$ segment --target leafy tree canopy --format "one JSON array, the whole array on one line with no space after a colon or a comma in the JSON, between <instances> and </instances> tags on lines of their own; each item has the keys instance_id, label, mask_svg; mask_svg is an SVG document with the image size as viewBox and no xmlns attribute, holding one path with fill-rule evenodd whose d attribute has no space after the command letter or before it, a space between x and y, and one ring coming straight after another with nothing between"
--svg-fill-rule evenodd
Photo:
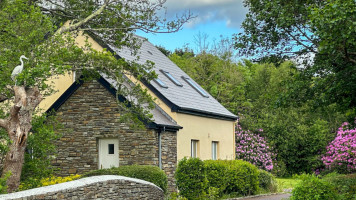
<instances>
[{"instance_id":1,"label":"leafy tree canopy","mask_svg":"<svg viewBox=\"0 0 356 200\"><path fill-rule=\"evenodd\" d=\"M269 0L255 1L257 0L245 0L244 3L249 8L249 12L243 24L244 32L235 36L235 46L241 54L258 57L262 57L274 55L281 56L293 56L303 60L305 64L304 75L314 78L312 85L306 86L312 88L311 96L306 96L306 99L315 98L319 104L326 104L337 103L345 110L356 107L356 84L355 70L356 62L356 4L354 0L303 0L299 1Z\"/></svg>"}]
</instances>

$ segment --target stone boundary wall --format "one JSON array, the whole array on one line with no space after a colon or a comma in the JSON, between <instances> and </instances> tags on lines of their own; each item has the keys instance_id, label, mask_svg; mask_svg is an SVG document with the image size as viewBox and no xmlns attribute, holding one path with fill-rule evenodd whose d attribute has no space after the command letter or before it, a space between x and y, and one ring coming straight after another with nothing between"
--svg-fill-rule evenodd
<instances>
[{"instance_id":1,"label":"stone boundary wall","mask_svg":"<svg viewBox=\"0 0 356 200\"><path fill-rule=\"evenodd\" d=\"M153 199L157 200L164 199L164 193L160 188L152 183L138 179L130 178L121 176L107 175L95 176L64 183L28 190L4 195L0 195L0 199L32 200L36 199L64 199L73 200L84 199L82 200L91 199Z\"/></svg>"}]
</instances>

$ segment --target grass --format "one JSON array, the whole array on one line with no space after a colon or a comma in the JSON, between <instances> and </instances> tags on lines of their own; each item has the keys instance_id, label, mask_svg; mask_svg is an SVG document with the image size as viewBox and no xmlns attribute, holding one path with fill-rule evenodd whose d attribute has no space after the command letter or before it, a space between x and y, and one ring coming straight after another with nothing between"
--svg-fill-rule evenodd
<instances>
[{"instance_id":1,"label":"grass","mask_svg":"<svg viewBox=\"0 0 356 200\"><path fill-rule=\"evenodd\" d=\"M293 178L276 178L278 185L278 191L281 192L282 192L287 189L293 189L300 181L300 180Z\"/></svg>"}]
</instances>

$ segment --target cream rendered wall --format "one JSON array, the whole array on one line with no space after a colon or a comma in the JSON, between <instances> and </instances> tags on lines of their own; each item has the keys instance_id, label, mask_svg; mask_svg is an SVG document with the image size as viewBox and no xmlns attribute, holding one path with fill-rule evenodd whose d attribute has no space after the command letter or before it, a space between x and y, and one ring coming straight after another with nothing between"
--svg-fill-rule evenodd
<instances>
[{"instance_id":1,"label":"cream rendered wall","mask_svg":"<svg viewBox=\"0 0 356 200\"><path fill-rule=\"evenodd\" d=\"M45 97L44 98L41 102L38 107L40 113L47 111L52 104L67 90L74 81L74 78L72 73L68 73L68 74L51 78L50 80L49 78L49 82L52 82L53 88L57 91L49 96Z\"/></svg>"},{"instance_id":2,"label":"cream rendered wall","mask_svg":"<svg viewBox=\"0 0 356 200\"><path fill-rule=\"evenodd\" d=\"M198 157L204 160L211 159L212 157L212 141L218 141L218 159L229 159L227 160L235 159L235 139L234 132L235 122L231 121L222 120L203 117L179 113L177 113L177 123L183 127L178 133L177 142L178 160L179 160L185 157L190 157L191 153L191 140L199 140L198 145Z\"/></svg>"},{"instance_id":3,"label":"cream rendered wall","mask_svg":"<svg viewBox=\"0 0 356 200\"><path fill-rule=\"evenodd\" d=\"M53 87L56 92L52 94L49 96L45 97L39 105L39 111L40 113L44 112L62 95L70 86L73 82L74 82L75 78L73 73L68 73L68 74L61 76L54 77L48 80L51 82ZM75 41L79 47L85 46L85 42L87 38L87 36L80 33L76 38ZM90 37L88 37L88 41L92 46L92 48L98 51L102 51L103 49L99 44Z\"/></svg>"}]
</instances>

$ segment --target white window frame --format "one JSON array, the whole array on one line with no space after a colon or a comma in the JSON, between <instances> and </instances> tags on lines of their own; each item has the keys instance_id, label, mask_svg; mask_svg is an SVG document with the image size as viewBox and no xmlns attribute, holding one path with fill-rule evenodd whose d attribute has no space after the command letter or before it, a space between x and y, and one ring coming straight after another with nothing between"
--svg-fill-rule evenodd
<instances>
[{"instance_id":1,"label":"white window frame","mask_svg":"<svg viewBox=\"0 0 356 200\"><path fill-rule=\"evenodd\" d=\"M191 157L193 158L197 158L198 156L198 144L199 140L191 140Z\"/></svg>"},{"instance_id":2,"label":"white window frame","mask_svg":"<svg viewBox=\"0 0 356 200\"><path fill-rule=\"evenodd\" d=\"M218 158L218 146L219 142L217 141L212 141L212 160L217 160Z\"/></svg>"}]
</instances>

